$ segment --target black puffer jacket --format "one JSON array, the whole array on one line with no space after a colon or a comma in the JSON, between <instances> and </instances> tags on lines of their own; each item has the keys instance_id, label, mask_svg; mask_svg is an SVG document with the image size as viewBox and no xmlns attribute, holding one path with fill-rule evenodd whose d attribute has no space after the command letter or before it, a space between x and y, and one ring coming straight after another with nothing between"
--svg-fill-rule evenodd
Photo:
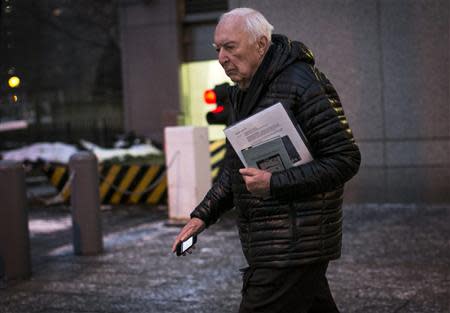
<instances>
[{"instance_id":1,"label":"black puffer jacket","mask_svg":"<svg viewBox=\"0 0 450 313\"><path fill-rule=\"evenodd\" d=\"M234 206L238 213L238 228L244 254L250 266L271 267L294 266L339 258L341 249L343 185L358 171L360 160L360 152L355 143L346 119L337 93L326 77L315 67L312 54L302 43L289 41L285 36L273 35L272 39L273 43L256 73L246 95L236 88L231 91L231 101L235 109L235 120L239 120L264 109L278 102L282 102L289 109L298 122L309 142L314 161L281 172L273 173L271 180L271 198L266 200L254 196L249 193L241 176L238 171L243 166L232 148L228 145L224 167L218 179L201 203L196 207L191 216L204 220L207 226L211 225L226 211Z\"/></svg>"}]
</instances>

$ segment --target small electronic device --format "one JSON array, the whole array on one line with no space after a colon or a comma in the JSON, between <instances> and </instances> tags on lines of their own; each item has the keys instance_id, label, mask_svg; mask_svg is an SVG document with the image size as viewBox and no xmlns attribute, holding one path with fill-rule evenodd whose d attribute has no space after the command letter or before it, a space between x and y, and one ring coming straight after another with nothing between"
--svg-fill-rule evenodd
<instances>
[{"instance_id":1,"label":"small electronic device","mask_svg":"<svg viewBox=\"0 0 450 313\"><path fill-rule=\"evenodd\" d=\"M184 253L195 244L197 240L197 236L195 235L188 238L188 239L184 241L179 243L176 248L176 253L178 257Z\"/></svg>"}]
</instances>

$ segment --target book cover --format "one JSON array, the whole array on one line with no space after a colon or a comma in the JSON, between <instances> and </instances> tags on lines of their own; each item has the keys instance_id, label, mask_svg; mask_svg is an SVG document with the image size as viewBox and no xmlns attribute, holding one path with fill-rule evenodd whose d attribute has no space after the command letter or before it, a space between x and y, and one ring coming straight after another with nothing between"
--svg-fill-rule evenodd
<instances>
[{"instance_id":1,"label":"book cover","mask_svg":"<svg viewBox=\"0 0 450 313\"><path fill-rule=\"evenodd\" d=\"M313 158L308 148L308 143L297 122L290 115L282 103L277 103L257 113L226 128L224 132L226 136L244 165L247 167L258 167L256 161L265 160L259 165L268 168L278 169L282 167L295 166L306 163L312 160ZM274 153L278 146L278 153ZM264 154L267 158L260 158ZM247 159L253 163L249 164ZM268 153L272 150L272 154Z\"/></svg>"},{"instance_id":2,"label":"book cover","mask_svg":"<svg viewBox=\"0 0 450 313\"><path fill-rule=\"evenodd\" d=\"M286 139L280 138L279 137L258 145L250 147L241 151L246 161L248 167L252 167L257 168L271 172L275 172L284 170L293 166L292 160L285 145ZM295 153L293 157L295 158L299 157L294 148Z\"/></svg>"}]
</instances>

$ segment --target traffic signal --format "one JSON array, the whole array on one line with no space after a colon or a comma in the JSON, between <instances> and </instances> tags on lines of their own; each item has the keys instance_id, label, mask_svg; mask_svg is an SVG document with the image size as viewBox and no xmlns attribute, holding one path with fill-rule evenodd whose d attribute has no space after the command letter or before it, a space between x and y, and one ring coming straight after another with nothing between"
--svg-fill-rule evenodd
<instances>
[{"instance_id":1,"label":"traffic signal","mask_svg":"<svg viewBox=\"0 0 450 313\"><path fill-rule=\"evenodd\" d=\"M10 88L15 88L19 87L20 83L20 78L16 76L11 76L8 81L8 84Z\"/></svg>"},{"instance_id":2,"label":"traffic signal","mask_svg":"<svg viewBox=\"0 0 450 313\"><path fill-rule=\"evenodd\" d=\"M20 93L21 85L21 79L17 76L13 74L10 74L8 79L6 80L6 84L4 84L4 79L6 79L2 77L2 82L0 87L0 91L1 95L0 102L6 101L5 102L10 104L14 104L19 102L19 98L18 94Z\"/></svg>"},{"instance_id":3,"label":"traffic signal","mask_svg":"<svg viewBox=\"0 0 450 313\"><path fill-rule=\"evenodd\" d=\"M206 114L207 123L211 125L223 124L228 125L229 119L230 105L228 95L228 83L222 83L224 84L217 85L212 89L204 91L204 100L207 105L211 105L216 104L216 108Z\"/></svg>"}]
</instances>

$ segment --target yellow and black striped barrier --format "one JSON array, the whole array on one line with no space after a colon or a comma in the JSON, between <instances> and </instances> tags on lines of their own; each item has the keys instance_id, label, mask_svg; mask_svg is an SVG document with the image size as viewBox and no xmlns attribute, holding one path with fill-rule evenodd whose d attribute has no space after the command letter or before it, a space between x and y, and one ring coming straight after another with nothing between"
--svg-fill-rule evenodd
<instances>
[{"instance_id":1,"label":"yellow and black striped barrier","mask_svg":"<svg viewBox=\"0 0 450 313\"><path fill-rule=\"evenodd\" d=\"M211 176L214 181L217 178L221 165L225 155L225 139L220 139L222 140L217 140L210 143L209 149L211 158Z\"/></svg>"},{"instance_id":2,"label":"yellow and black striped barrier","mask_svg":"<svg viewBox=\"0 0 450 313\"><path fill-rule=\"evenodd\" d=\"M157 204L165 201L165 194L167 190L167 181L166 177L165 166L161 165L135 165L107 164L99 166L99 174L100 178L99 191L101 203L106 204L135 204L140 203ZM52 185L58 189L64 201L68 201L70 197L70 189L69 168L65 165L51 165L45 165L44 170Z\"/></svg>"},{"instance_id":3,"label":"yellow and black striped barrier","mask_svg":"<svg viewBox=\"0 0 450 313\"><path fill-rule=\"evenodd\" d=\"M139 203L156 204L160 202L165 194L167 189L167 183L165 166L159 165L127 165L113 164L103 167L101 173L100 196L102 203L117 204L121 203L128 204L135 204Z\"/></svg>"},{"instance_id":4,"label":"yellow and black striped barrier","mask_svg":"<svg viewBox=\"0 0 450 313\"><path fill-rule=\"evenodd\" d=\"M100 179L99 188L101 203L106 204L156 204L166 202L167 196L167 186L166 167L162 165L122 164L118 163L106 164L99 165L99 173ZM51 184L59 191L59 196L66 202L70 199L71 183L68 165L48 164L42 167ZM225 139L211 142L209 149L211 157L211 176L213 180L217 177L223 159L225 154Z\"/></svg>"}]
</instances>

